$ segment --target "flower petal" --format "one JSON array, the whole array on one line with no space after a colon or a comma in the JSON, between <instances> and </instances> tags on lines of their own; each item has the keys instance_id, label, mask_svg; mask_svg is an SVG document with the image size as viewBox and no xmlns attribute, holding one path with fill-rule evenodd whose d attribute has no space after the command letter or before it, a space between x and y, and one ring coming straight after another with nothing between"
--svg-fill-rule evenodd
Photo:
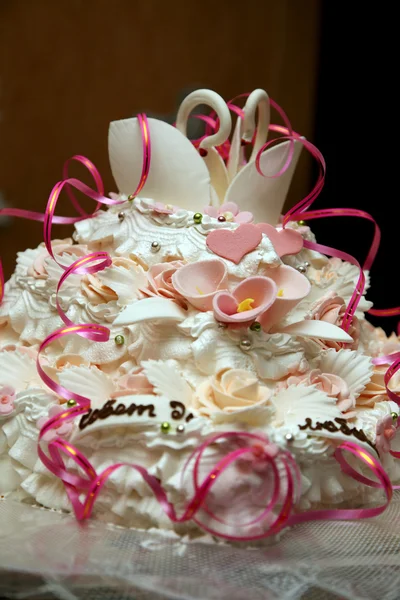
<instances>
[{"instance_id":1,"label":"flower petal","mask_svg":"<svg viewBox=\"0 0 400 600\"><path fill-rule=\"evenodd\" d=\"M243 211L238 213L235 217L234 221L237 223L242 223L240 224L247 223L252 223L254 219L253 215L251 212L247 211Z\"/></svg>"}]
</instances>

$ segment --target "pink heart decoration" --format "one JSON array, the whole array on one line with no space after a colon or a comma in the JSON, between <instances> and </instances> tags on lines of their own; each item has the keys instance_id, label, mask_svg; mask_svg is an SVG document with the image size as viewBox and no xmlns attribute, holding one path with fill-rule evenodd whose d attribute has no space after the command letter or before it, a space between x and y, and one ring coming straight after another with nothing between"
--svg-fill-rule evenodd
<instances>
[{"instance_id":1,"label":"pink heart decoration","mask_svg":"<svg viewBox=\"0 0 400 600\"><path fill-rule=\"evenodd\" d=\"M256 225L250 224L242 224L235 230L220 229L210 232L207 237L206 243L208 247L214 254L238 264L244 256L255 249L260 243L262 239L262 232Z\"/></svg>"},{"instance_id":2,"label":"pink heart decoration","mask_svg":"<svg viewBox=\"0 0 400 600\"><path fill-rule=\"evenodd\" d=\"M266 223L260 223L255 226L262 232L267 235L273 245L275 250L279 257L296 254L303 248L304 241L300 233L292 229L282 229L281 231L277 231L275 227Z\"/></svg>"}]
</instances>

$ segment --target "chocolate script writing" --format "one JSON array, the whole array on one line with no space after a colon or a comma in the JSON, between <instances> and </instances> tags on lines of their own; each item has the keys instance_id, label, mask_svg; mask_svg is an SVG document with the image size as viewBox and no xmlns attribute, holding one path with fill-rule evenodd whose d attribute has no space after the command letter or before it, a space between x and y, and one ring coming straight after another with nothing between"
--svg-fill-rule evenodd
<instances>
[{"instance_id":1,"label":"chocolate script writing","mask_svg":"<svg viewBox=\"0 0 400 600\"><path fill-rule=\"evenodd\" d=\"M156 405L152 404L140 404L132 403L128 406L122 403L115 405L117 400L108 400L101 409L91 409L80 418L79 427L82 430L95 422L99 419L103 420L113 416L127 415L131 416L135 414L141 416L147 412L147 417L153 418L157 418ZM171 418L175 420L180 420L184 418L187 423L195 416L190 413L185 418L186 408L183 403L176 401L171 401L170 406L172 410L171 414Z\"/></svg>"},{"instance_id":2,"label":"chocolate script writing","mask_svg":"<svg viewBox=\"0 0 400 600\"><path fill-rule=\"evenodd\" d=\"M335 422L332 421L316 422L314 426L311 418L306 418L305 424L299 427L300 430L304 430L319 431L325 430L332 433L339 432L339 431L345 435L349 436L353 436L360 441L364 442L371 446L375 450L376 450L375 446L367 437L364 431L349 426L346 419L339 418L335 418Z\"/></svg>"}]
</instances>

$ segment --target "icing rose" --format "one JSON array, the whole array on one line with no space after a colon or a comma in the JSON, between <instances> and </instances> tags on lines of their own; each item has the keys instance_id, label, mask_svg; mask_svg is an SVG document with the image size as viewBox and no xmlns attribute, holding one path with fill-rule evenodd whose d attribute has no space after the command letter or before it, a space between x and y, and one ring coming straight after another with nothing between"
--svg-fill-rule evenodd
<instances>
[{"instance_id":1,"label":"icing rose","mask_svg":"<svg viewBox=\"0 0 400 600\"><path fill-rule=\"evenodd\" d=\"M118 298L117 294L110 288L102 283L96 274L87 274L82 277L81 284L82 292L88 299L91 304L102 304L117 300Z\"/></svg>"},{"instance_id":2,"label":"icing rose","mask_svg":"<svg viewBox=\"0 0 400 600\"><path fill-rule=\"evenodd\" d=\"M330 292L312 305L310 314L307 318L315 320L321 320L330 323L339 327L342 325L343 319L346 309L345 301L334 292ZM352 350L357 350L360 331L360 326L357 317L353 316L352 322L348 331L349 335L353 338L353 342L347 346ZM338 342L327 340L314 339L325 349L332 348L338 350L342 347Z\"/></svg>"},{"instance_id":3,"label":"icing rose","mask_svg":"<svg viewBox=\"0 0 400 600\"><path fill-rule=\"evenodd\" d=\"M38 247L42 249L27 270L28 275L37 279L47 279L48 275L46 267L46 262L50 256L44 244L42 244ZM87 249L81 245L74 245L72 239L66 239L64 240L56 240L52 241L53 250L55 255L60 256L64 254L73 255L79 258L85 256L87 253Z\"/></svg>"},{"instance_id":4,"label":"icing rose","mask_svg":"<svg viewBox=\"0 0 400 600\"><path fill-rule=\"evenodd\" d=\"M373 407L377 402L386 401L387 399L384 377L388 367L384 365L380 366L375 366L374 371L370 380L356 401L357 405L365 407ZM390 390L398 394L400 393L400 370L390 379L389 386Z\"/></svg>"},{"instance_id":5,"label":"icing rose","mask_svg":"<svg viewBox=\"0 0 400 600\"><path fill-rule=\"evenodd\" d=\"M185 308L187 305L185 300L175 288L172 282L172 277L185 263L182 261L171 261L173 262L159 263L151 266L147 273L148 283L148 287L140 289L143 293L149 296L160 296L166 298L172 299Z\"/></svg>"},{"instance_id":6,"label":"icing rose","mask_svg":"<svg viewBox=\"0 0 400 600\"><path fill-rule=\"evenodd\" d=\"M387 414L383 419L378 422L376 429L376 438L375 443L379 453L386 453L390 451L390 443L391 439L395 436L396 431L396 427L393 421L391 414Z\"/></svg>"},{"instance_id":7,"label":"icing rose","mask_svg":"<svg viewBox=\"0 0 400 600\"><path fill-rule=\"evenodd\" d=\"M65 438L71 433L73 426L73 420L64 420L50 430L45 433L42 439L46 441L50 441L57 437ZM57 415L66 411L65 407L58 405L53 405L49 410L47 417L42 417L37 420L36 425L38 429L41 429L50 418L57 416Z\"/></svg>"},{"instance_id":8,"label":"icing rose","mask_svg":"<svg viewBox=\"0 0 400 600\"><path fill-rule=\"evenodd\" d=\"M253 214L248 211L240 211L240 210L236 203L228 202L219 207L208 206L203 209L204 214L214 218L223 217L225 218L225 221L239 223L252 223L254 219Z\"/></svg>"},{"instance_id":9,"label":"icing rose","mask_svg":"<svg viewBox=\"0 0 400 600\"><path fill-rule=\"evenodd\" d=\"M337 400L337 407L344 413L346 413L355 406L355 401L350 392L347 383L339 376L334 374L321 372L319 369L313 369L304 375L298 376L291 376L284 381L278 383L277 388L277 392L292 385L297 385L301 384L310 385L314 385L328 396Z\"/></svg>"},{"instance_id":10,"label":"icing rose","mask_svg":"<svg viewBox=\"0 0 400 600\"><path fill-rule=\"evenodd\" d=\"M209 416L213 413L219 411L230 413L257 405L265 405L269 400L271 393L267 387L260 385L256 376L252 373L242 369L230 369L217 376L212 377L199 385L193 398L193 407L203 416Z\"/></svg>"},{"instance_id":11,"label":"icing rose","mask_svg":"<svg viewBox=\"0 0 400 600\"><path fill-rule=\"evenodd\" d=\"M14 405L16 394L15 390L10 386L4 386L0 388L0 415L5 416L11 414L14 410L15 406Z\"/></svg>"},{"instance_id":12,"label":"icing rose","mask_svg":"<svg viewBox=\"0 0 400 600\"><path fill-rule=\"evenodd\" d=\"M118 286L119 274L126 274L131 277L131 288L132 296L135 296L135 284L140 285L141 280L145 277L142 268L134 261L129 258L123 257L114 257L112 260L112 265L108 268L95 274L88 274L83 276L81 280L81 288L83 293L92 305L104 304L110 302L119 300L120 295L124 293L122 285ZM110 281L110 285L115 285L117 290L120 290L120 294L109 286L104 281ZM113 266L115 273L115 278L108 279L108 274L113 274Z\"/></svg>"}]
</instances>

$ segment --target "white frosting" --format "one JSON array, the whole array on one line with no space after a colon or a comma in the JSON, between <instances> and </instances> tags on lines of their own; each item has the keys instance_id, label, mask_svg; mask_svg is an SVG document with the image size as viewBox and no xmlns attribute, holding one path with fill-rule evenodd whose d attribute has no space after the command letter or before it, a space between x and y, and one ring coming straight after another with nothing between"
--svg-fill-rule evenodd
<instances>
[{"instance_id":1,"label":"white frosting","mask_svg":"<svg viewBox=\"0 0 400 600\"><path fill-rule=\"evenodd\" d=\"M149 293L148 268L163 262L182 261L177 266L216 258L206 245L207 235L215 229L235 230L240 224L203 215L201 223L195 223L194 212L173 207L166 213L150 198L137 198L131 203L121 194L122 203L76 224L75 249L70 240L61 240L54 246L65 266L91 250L106 249L112 257L112 266L92 276L70 276L60 290L59 301L69 318L76 323L99 323L110 328L110 341L96 344L76 335L61 339L47 350L41 362L49 376L68 389L91 399L91 411L84 426L79 418L62 433L85 454L99 472L116 461L141 465L161 480L172 502L182 508L191 492L189 483L180 479L187 460L198 445L221 431L243 430L265 435L273 442L292 453L301 469L302 489L298 507L303 510L348 501L367 501L374 493L343 474L332 455L336 446L350 438L375 455L376 425L398 406L386 401L361 409L354 402L373 376L370 354L379 352L383 344L362 320L371 304L363 297L356 313L361 322L361 347L357 350L322 350L317 343L287 334L219 327L212 311L202 312L168 294L163 282ZM62 483L49 473L37 456L38 422L63 401L48 390L37 374L35 362L38 343L63 324L56 310L55 293L62 270L41 247L19 253L15 273L6 285L4 302L0 308L0 387L10 386L16 391L13 411L0 417L0 492L19 494L50 507L71 510ZM112 474L94 509L99 518L131 526L174 528L138 473L125 467ZM307 275L312 285L310 294L285 317L286 324L304 320L313 303L333 291L348 302L359 274L353 265L304 249L295 256L285 256L283 262L295 267L310 262ZM266 267L279 267L282 263L265 233L260 244L237 264L225 259L229 291L245 278L264 274ZM158 306L173 306L178 319L148 318L143 300L155 294ZM216 444L205 453L203 469L209 470L222 455L222 445ZM228 494L242 493L240 469L229 476ZM393 458L388 455L382 459L389 472L399 477ZM289 225L314 242L312 231L293 222ZM192 523L176 527L178 532L196 531L197 527ZM342 392L348 393L350 412L344 415ZM130 313L147 318L121 318L128 306ZM160 428L166 420L171 428L163 433ZM348 429L335 419L348 419ZM364 432L365 440L350 432ZM116 343L115 336L123 336L122 343ZM153 242L160 244L154 252Z\"/></svg>"}]
</instances>

